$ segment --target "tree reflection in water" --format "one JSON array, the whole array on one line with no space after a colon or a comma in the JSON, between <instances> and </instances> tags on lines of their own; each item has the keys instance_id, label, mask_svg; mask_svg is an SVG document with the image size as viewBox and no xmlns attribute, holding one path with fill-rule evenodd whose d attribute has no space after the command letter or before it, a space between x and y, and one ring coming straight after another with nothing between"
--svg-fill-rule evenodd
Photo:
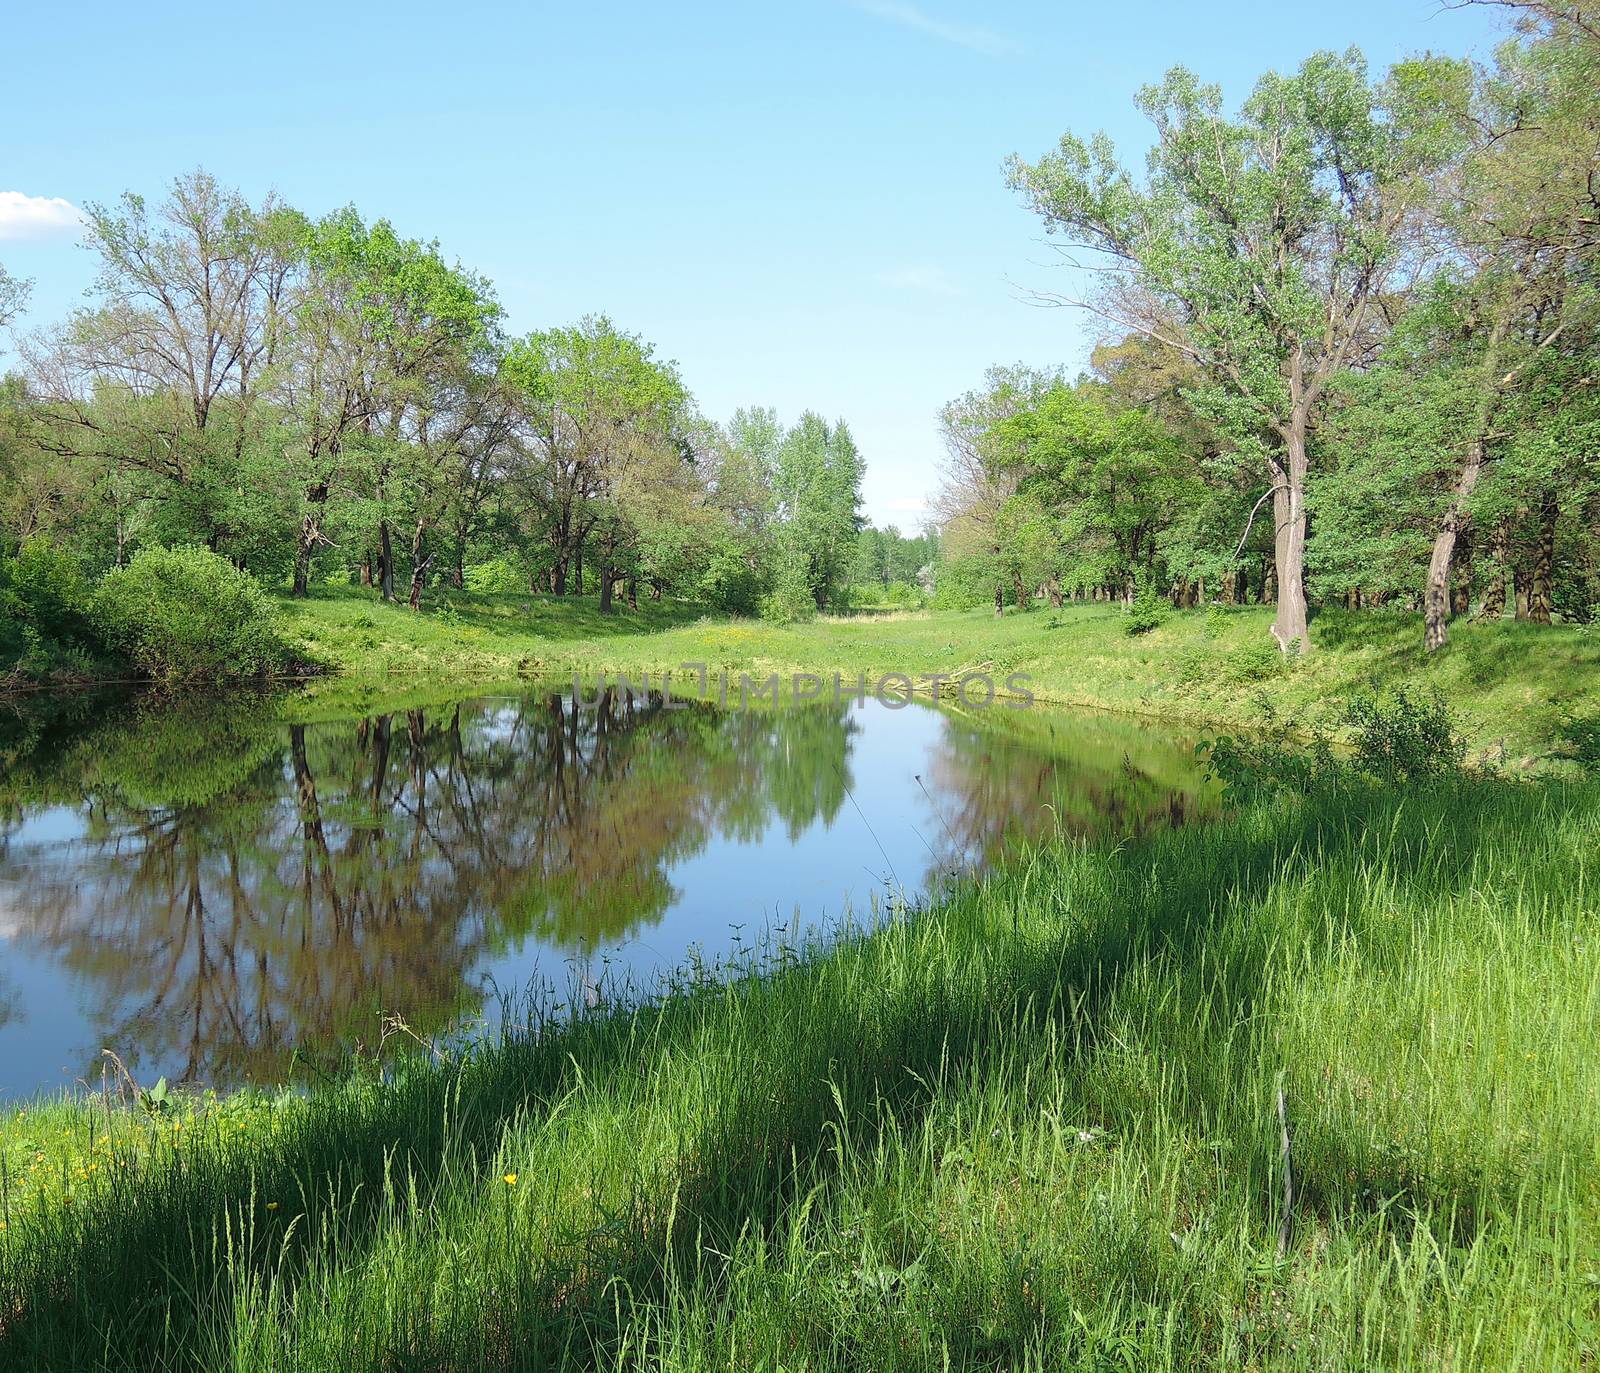
<instances>
[{"instance_id":1,"label":"tree reflection in water","mask_svg":"<svg viewBox=\"0 0 1600 1373\"><path fill-rule=\"evenodd\" d=\"M854 745L875 710L820 703L782 710L665 709L660 698L547 690L518 699L483 699L315 725L277 725L270 702L125 704L62 723L21 717L0 735L0 938L67 971L84 996L95 1042L60 1046L85 1062L104 1043L133 1063L219 1084L281 1079L293 1053L320 1053L374 1039L380 1009L399 1009L419 1034L435 1034L483 1010L485 964L520 949L581 950L617 943L662 920L682 897L674 876L713 840L749 846L746 863L838 819L851 793ZM977 719L934 715L923 757L905 760L906 806L921 810L923 877L993 860L1011 835L1062 825L1079 834L1110 826L1122 834L1187 816L1194 802L1186 748L1123 723L990 710ZM27 962L0 1009L0 1049L10 1021L28 1016Z\"/></svg>"}]
</instances>

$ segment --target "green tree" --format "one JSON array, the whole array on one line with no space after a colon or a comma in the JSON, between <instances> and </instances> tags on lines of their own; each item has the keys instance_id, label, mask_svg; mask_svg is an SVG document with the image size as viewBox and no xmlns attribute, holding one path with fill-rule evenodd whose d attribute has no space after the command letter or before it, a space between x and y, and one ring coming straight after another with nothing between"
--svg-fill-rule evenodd
<instances>
[{"instance_id":1,"label":"green tree","mask_svg":"<svg viewBox=\"0 0 1600 1373\"><path fill-rule=\"evenodd\" d=\"M942 549L947 571L956 573L940 596L961 601L986 599L992 593L996 614L1001 612L1007 587L1011 589L1019 607L1025 604L1029 580L1037 570L1032 541L1026 548L1016 542L1019 511L1012 505L1022 473L1009 459L995 439L1004 421L1033 407L1060 379L1058 374L1019 366L990 368L983 386L948 403L939 414L946 458L935 506L942 520ZM1040 530L1036 522L1027 522L1031 533ZM959 594L963 586L971 589L971 597Z\"/></svg>"},{"instance_id":2,"label":"green tree","mask_svg":"<svg viewBox=\"0 0 1600 1373\"><path fill-rule=\"evenodd\" d=\"M273 416L263 400L284 335L286 303L294 260L291 241L280 229L284 210L273 198L254 208L202 170L175 180L168 199L155 209L131 192L114 206L87 205L86 241L100 259L97 308L79 311L42 346L27 349L39 398L37 442L49 452L131 469L152 483L164 536L196 539L243 560L270 560L284 544L283 492L262 473L263 435Z\"/></svg>"},{"instance_id":3,"label":"green tree","mask_svg":"<svg viewBox=\"0 0 1600 1373\"><path fill-rule=\"evenodd\" d=\"M1112 410L1104 386L1088 381L1072 386L1057 383L1032 406L1000 422L995 438L1003 460L1018 469L1017 501L1048 522L1055 551L1050 574L1077 586L1112 586L1130 602L1139 578L1150 579L1155 575L1161 537L1182 507L1193 500L1198 481L1186 468L1180 443L1151 412L1138 409Z\"/></svg>"},{"instance_id":4,"label":"green tree","mask_svg":"<svg viewBox=\"0 0 1600 1373\"><path fill-rule=\"evenodd\" d=\"M1032 165L1013 157L1008 176L1054 232L1089 251L1105 270L1102 290L1086 304L1128 329L1156 338L1197 362L1215 392L1212 409L1242 447L1255 446L1270 479L1275 506L1278 613L1272 630L1282 648L1308 644L1304 565L1307 530L1306 484L1311 441L1330 381L1357 360L1369 334L1373 303L1391 293L1409 256L1411 227L1428 195L1428 178L1451 156L1454 124L1442 110L1457 106L1466 68L1436 61L1404 63L1375 87L1354 50L1342 56L1319 52L1291 76L1263 76L1236 118L1224 114L1221 92L1180 67L1138 97L1157 134L1143 185L1118 163L1109 138L1064 136L1056 150Z\"/></svg>"},{"instance_id":5,"label":"green tree","mask_svg":"<svg viewBox=\"0 0 1600 1373\"><path fill-rule=\"evenodd\" d=\"M845 584L860 522L859 509L864 463L843 419L831 426L814 412L806 411L785 436L777 454L773 480L779 526L776 552L782 567L805 585L819 610L826 608Z\"/></svg>"},{"instance_id":6,"label":"green tree","mask_svg":"<svg viewBox=\"0 0 1600 1373\"><path fill-rule=\"evenodd\" d=\"M616 582L623 576L637 577L641 529L676 499L688 499L690 397L674 365L657 358L652 346L600 316L586 318L576 325L533 334L511 345L504 371L516 397L523 464L520 472L537 538L550 549L551 589L559 595L567 590L569 570L580 568L583 551L592 539L598 564L601 610L610 612Z\"/></svg>"}]
</instances>

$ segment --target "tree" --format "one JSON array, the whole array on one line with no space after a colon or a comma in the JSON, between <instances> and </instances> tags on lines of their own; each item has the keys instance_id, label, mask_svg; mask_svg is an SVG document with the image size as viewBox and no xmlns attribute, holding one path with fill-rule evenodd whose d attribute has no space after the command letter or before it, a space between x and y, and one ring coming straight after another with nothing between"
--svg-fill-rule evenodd
<instances>
[{"instance_id":1,"label":"tree","mask_svg":"<svg viewBox=\"0 0 1600 1373\"><path fill-rule=\"evenodd\" d=\"M1437 527L1424 590L1425 644L1431 651L1445 644L1456 543L1471 517L1474 493L1497 444L1496 432L1516 389L1552 363L1564 339L1594 327L1594 298L1580 265L1594 238L1596 115L1600 109L1590 82L1573 83L1566 32L1502 48L1494 75L1480 82L1465 121L1472 146L1452 184L1442 215L1454 258L1448 290L1433 293L1427 304L1452 306L1437 333L1437 352L1454 357L1470 396L1470 421L1454 446L1453 488Z\"/></svg>"},{"instance_id":2,"label":"tree","mask_svg":"<svg viewBox=\"0 0 1600 1373\"><path fill-rule=\"evenodd\" d=\"M32 282L11 276L0 263L0 328L9 327L24 312Z\"/></svg>"},{"instance_id":3,"label":"tree","mask_svg":"<svg viewBox=\"0 0 1600 1373\"><path fill-rule=\"evenodd\" d=\"M864 463L843 419L831 426L816 413L808 410L785 436L777 454L773 480L779 524L779 562L806 586L818 610L825 609L845 582L860 522L859 509Z\"/></svg>"},{"instance_id":4,"label":"tree","mask_svg":"<svg viewBox=\"0 0 1600 1373\"><path fill-rule=\"evenodd\" d=\"M1109 586L1131 602L1138 581L1155 577L1161 536L1183 506L1193 502L1198 479L1187 469L1179 441L1147 410L1110 408L1105 387L1088 381L1072 386L1058 382L1032 406L999 422L994 436L1002 460L1019 473L1013 504L1025 506L1029 518L1042 518L1048 527L1052 561L1048 574L1080 587Z\"/></svg>"},{"instance_id":5,"label":"tree","mask_svg":"<svg viewBox=\"0 0 1600 1373\"><path fill-rule=\"evenodd\" d=\"M966 576L980 578L992 587L996 615L1002 611L1006 587L1010 586L1020 607L1024 602L1028 570L1017 546L1009 537L1016 513L1009 508L1022 475L1016 465L1008 461L995 442L999 424L1033 406L1059 379L1058 373L1038 371L1020 366L990 368L983 386L945 405L939 418L946 459L935 504L943 522L944 553L951 562L965 565Z\"/></svg>"},{"instance_id":6,"label":"tree","mask_svg":"<svg viewBox=\"0 0 1600 1373\"><path fill-rule=\"evenodd\" d=\"M645 505L651 480L675 486L691 456L685 437L690 399L674 365L656 358L652 346L601 317L589 317L572 326L531 335L510 347L504 372L518 399L516 431L524 456L521 477L539 537L549 547L552 591L566 592L569 569L580 568L584 549L592 537L598 554L601 610L610 612L615 584L623 572L636 572L641 522L652 515Z\"/></svg>"},{"instance_id":7,"label":"tree","mask_svg":"<svg viewBox=\"0 0 1600 1373\"><path fill-rule=\"evenodd\" d=\"M271 197L256 209L202 170L174 181L168 200L154 213L142 197L129 193L115 206L87 206L86 241L100 256L99 307L79 312L42 347L27 350L39 396L39 441L48 451L131 468L158 482L174 500L162 514L172 538L195 538L241 557L260 547L259 531L267 525L281 529L280 492L254 470L270 415L260 404L284 336L287 293L295 259L291 218Z\"/></svg>"},{"instance_id":8,"label":"tree","mask_svg":"<svg viewBox=\"0 0 1600 1373\"><path fill-rule=\"evenodd\" d=\"M1058 148L1033 165L1012 158L1008 176L1048 226L1094 256L1103 284L1093 299L1073 301L1192 357L1215 390L1211 409L1242 447L1256 446L1270 479L1275 515L1279 610L1272 630L1282 649L1309 646L1304 576L1309 448L1328 384L1369 346L1373 302L1396 291L1416 258L1408 231L1427 195L1427 178L1450 156L1450 123L1439 108L1457 101L1463 65L1432 61L1400 64L1380 87L1370 85L1364 60L1353 52L1316 54L1294 76L1264 75L1235 119L1223 113L1221 92L1178 67L1138 98L1158 134L1143 186L1117 163L1110 139L1064 136Z\"/></svg>"}]
</instances>

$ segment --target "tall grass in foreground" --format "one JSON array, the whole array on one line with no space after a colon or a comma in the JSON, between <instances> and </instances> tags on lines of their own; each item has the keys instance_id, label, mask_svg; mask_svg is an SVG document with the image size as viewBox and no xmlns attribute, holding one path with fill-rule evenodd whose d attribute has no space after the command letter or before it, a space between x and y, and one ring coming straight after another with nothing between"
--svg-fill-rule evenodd
<instances>
[{"instance_id":1,"label":"tall grass in foreground","mask_svg":"<svg viewBox=\"0 0 1600 1373\"><path fill-rule=\"evenodd\" d=\"M0 1240L0 1367L591 1368L1584 1369L1600 1360L1600 912L1591 884L1600 841L1600 785L1463 783L1409 794L1370 792L1255 808L1232 820L1115 850L1043 845L940 908L798 966L487 1049L454 1066L418 1060L388 1083L355 1083L283 1108L259 1131L209 1129L77 1202L13 1207ZM1293 1131L1294 1228L1280 1257L1279 1086Z\"/></svg>"}]
</instances>

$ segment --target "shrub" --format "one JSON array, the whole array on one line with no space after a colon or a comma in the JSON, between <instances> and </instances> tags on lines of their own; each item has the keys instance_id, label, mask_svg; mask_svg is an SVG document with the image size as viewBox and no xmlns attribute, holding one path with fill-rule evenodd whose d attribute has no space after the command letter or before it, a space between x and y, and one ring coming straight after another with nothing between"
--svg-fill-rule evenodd
<instances>
[{"instance_id":1,"label":"shrub","mask_svg":"<svg viewBox=\"0 0 1600 1373\"><path fill-rule=\"evenodd\" d=\"M1196 645L1184 649L1176 658L1176 681L1179 686L1188 686L1210 681L1217 675L1217 661L1214 655L1203 647Z\"/></svg>"},{"instance_id":2,"label":"shrub","mask_svg":"<svg viewBox=\"0 0 1600 1373\"><path fill-rule=\"evenodd\" d=\"M1170 618L1171 610L1169 603L1156 589L1154 578L1148 575L1141 578L1133 601L1124 623L1124 632L1131 637L1149 632L1163 625Z\"/></svg>"},{"instance_id":3,"label":"shrub","mask_svg":"<svg viewBox=\"0 0 1600 1373\"><path fill-rule=\"evenodd\" d=\"M1355 732L1349 756L1338 756L1326 733L1305 729L1294 720L1282 721L1264 696L1256 701L1264 723L1258 732L1246 737L1223 736L1201 742L1196 753L1206 760L1208 776L1221 780L1226 799L1245 799L1285 791L1305 794L1359 784L1414 786L1462 777L1468 746L1444 697L1438 691L1425 701L1400 687L1387 702L1367 697L1347 703L1338 717Z\"/></svg>"},{"instance_id":4,"label":"shrub","mask_svg":"<svg viewBox=\"0 0 1600 1373\"><path fill-rule=\"evenodd\" d=\"M25 544L15 557L0 560L0 651L31 669L41 670L62 662L83 667L102 647L89 615L90 587L75 559L55 545L40 539Z\"/></svg>"},{"instance_id":5,"label":"shrub","mask_svg":"<svg viewBox=\"0 0 1600 1373\"><path fill-rule=\"evenodd\" d=\"M1587 771L1600 772L1600 715L1582 716L1573 715L1563 721L1559 731L1565 753Z\"/></svg>"},{"instance_id":6,"label":"shrub","mask_svg":"<svg viewBox=\"0 0 1600 1373\"><path fill-rule=\"evenodd\" d=\"M854 609L889 609L904 610L921 608L927 599L921 588L912 583L904 581L893 581L884 586L875 582L855 585L849 588L846 598L849 606Z\"/></svg>"},{"instance_id":7,"label":"shrub","mask_svg":"<svg viewBox=\"0 0 1600 1373\"><path fill-rule=\"evenodd\" d=\"M516 559L508 555L502 555L486 561L469 566L464 570L463 579L466 589L475 593L489 594L526 592L529 584L528 574Z\"/></svg>"},{"instance_id":8,"label":"shrub","mask_svg":"<svg viewBox=\"0 0 1600 1373\"><path fill-rule=\"evenodd\" d=\"M761 579L751 566L751 558L737 544L714 548L708 556L697 587L698 598L707 605L730 614L745 615L756 614L761 608Z\"/></svg>"},{"instance_id":9,"label":"shrub","mask_svg":"<svg viewBox=\"0 0 1600 1373\"><path fill-rule=\"evenodd\" d=\"M1202 741L1196 748L1197 757L1205 761L1207 779L1221 780L1224 799L1231 802L1257 800L1284 791L1308 795L1336 787L1344 775L1344 768L1335 758L1330 741L1321 733L1313 732L1308 745L1297 720L1282 720L1264 695L1256 701L1263 725L1248 736L1224 735Z\"/></svg>"},{"instance_id":10,"label":"shrub","mask_svg":"<svg viewBox=\"0 0 1600 1373\"><path fill-rule=\"evenodd\" d=\"M1456 731L1454 716L1441 692L1423 700L1403 688L1397 688L1387 705L1375 698L1358 699L1345 706L1344 721L1355 729L1354 767L1378 781L1416 783L1459 773L1467 754L1467 740Z\"/></svg>"},{"instance_id":11,"label":"shrub","mask_svg":"<svg viewBox=\"0 0 1600 1373\"><path fill-rule=\"evenodd\" d=\"M803 574L798 567L791 565L780 569L772 591L761 600L761 615L764 620L780 624L789 624L814 618L817 612L815 598Z\"/></svg>"},{"instance_id":12,"label":"shrub","mask_svg":"<svg viewBox=\"0 0 1600 1373\"><path fill-rule=\"evenodd\" d=\"M1252 683L1270 680L1284 674L1290 664L1291 658L1282 652L1275 640L1268 638L1237 647L1226 654L1222 661L1222 673L1226 680L1233 683Z\"/></svg>"},{"instance_id":13,"label":"shrub","mask_svg":"<svg viewBox=\"0 0 1600 1373\"><path fill-rule=\"evenodd\" d=\"M138 671L160 679L232 678L262 675L283 664L285 654L277 632L277 616L266 593L250 575L204 547L151 547L139 552L127 566L110 571L101 581L93 596L93 617L104 640Z\"/></svg>"}]
</instances>

